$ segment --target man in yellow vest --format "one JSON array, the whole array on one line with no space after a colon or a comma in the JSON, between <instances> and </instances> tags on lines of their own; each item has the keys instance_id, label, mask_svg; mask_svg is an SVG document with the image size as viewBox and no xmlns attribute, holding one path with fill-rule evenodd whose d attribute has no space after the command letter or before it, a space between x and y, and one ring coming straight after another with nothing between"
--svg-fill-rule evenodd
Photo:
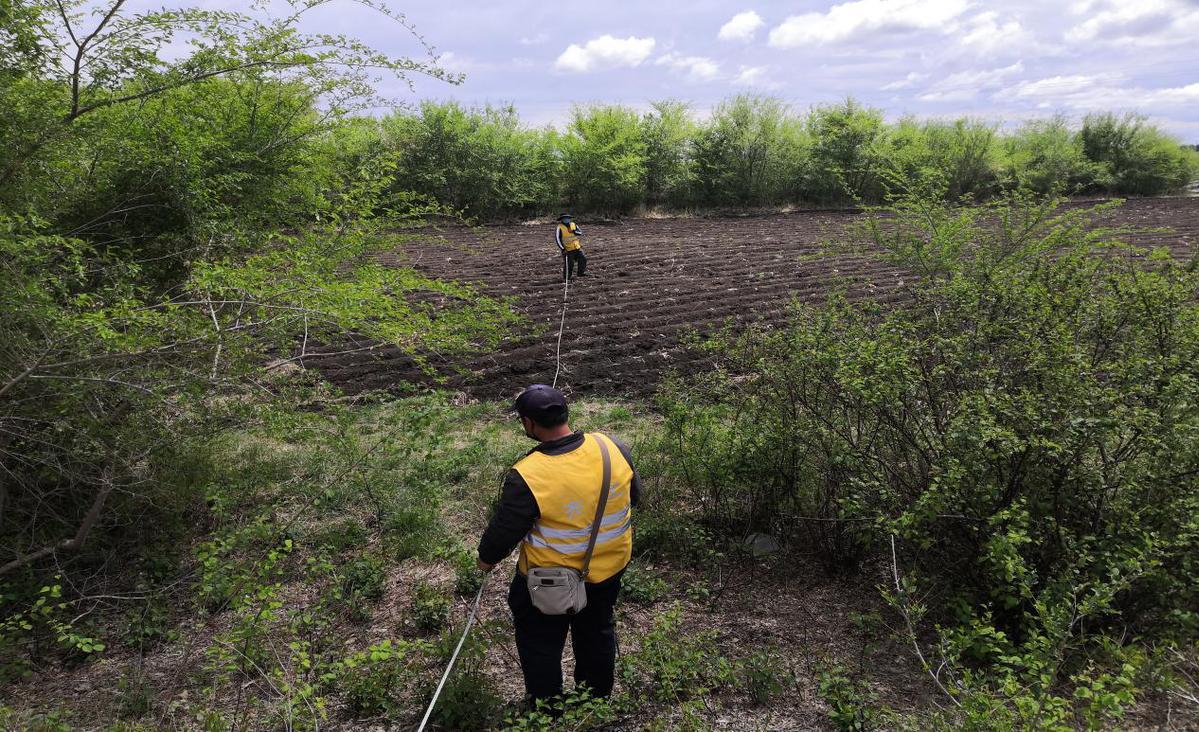
<instances>
[{"instance_id":1,"label":"man in yellow vest","mask_svg":"<svg viewBox=\"0 0 1199 732\"><path fill-rule=\"evenodd\" d=\"M564 258L564 277L569 281L572 277L577 263L577 277L585 276L587 260L581 246L582 231L573 221L569 214L564 213L559 216L556 231L556 242Z\"/></svg>"},{"instance_id":2,"label":"man in yellow vest","mask_svg":"<svg viewBox=\"0 0 1199 732\"><path fill-rule=\"evenodd\" d=\"M594 697L607 697L612 692L617 644L613 611L619 593L622 573L630 560L632 547L632 511L639 501L640 485L626 446L602 434L570 430L566 397L559 390L541 384L531 386L519 395L515 405L526 435L539 443L507 473L497 511L483 535L478 550L478 567L488 572L520 545L519 564L507 597L515 625L515 637L527 692L532 701L553 699L563 692L561 660L567 634L571 634L576 664L575 687L587 686ZM569 567L581 571L599 505L603 475L602 440L610 461L609 491L586 578L587 605L574 615L547 615L532 605L526 575L530 567Z\"/></svg>"}]
</instances>

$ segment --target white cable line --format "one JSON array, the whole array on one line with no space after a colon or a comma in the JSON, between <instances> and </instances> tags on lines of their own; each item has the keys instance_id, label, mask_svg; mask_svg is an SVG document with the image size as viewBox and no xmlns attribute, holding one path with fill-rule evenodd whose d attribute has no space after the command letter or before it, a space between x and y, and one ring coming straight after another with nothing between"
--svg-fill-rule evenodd
<instances>
[{"instance_id":1,"label":"white cable line","mask_svg":"<svg viewBox=\"0 0 1199 732\"><path fill-rule=\"evenodd\" d=\"M423 732L427 724L447 680L452 670L472 626L476 620L482 595L487 583L488 574L484 574L479 589L474 600L472 609L463 632L444 672L421 722L416 732Z\"/></svg>"},{"instance_id":2,"label":"white cable line","mask_svg":"<svg viewBox=\"0 0 1199 732\"><path fill-rule=\"evenodd\" d=\"M553 381L551 386L555 389L561 367L561 346L564 329L564 324L567 307L567 301L570 281L569 274L569 260L564 260L564 292L559 332L557 337L556 358L556 364Z\"/></svg>"}]
</instances>

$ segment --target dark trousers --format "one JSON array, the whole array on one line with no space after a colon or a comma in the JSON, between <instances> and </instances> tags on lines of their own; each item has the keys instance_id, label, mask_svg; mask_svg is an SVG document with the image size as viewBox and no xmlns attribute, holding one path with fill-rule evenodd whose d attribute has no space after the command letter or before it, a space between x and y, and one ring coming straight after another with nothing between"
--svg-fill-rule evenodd
<instances>
[{"instance_id":1,"label":"dark trousers","mask_svg":"<svg viewBox=\"0 0 1199 732\"><path fill-rule=\"evenodd\" d=\"M587 259L582 250L580 249L574 251L564 252L564 278L569 279L575 275L573 273L577 266L577 275L582 276L585 274Z\"/></svg>"},{"instance_id":2,"label":"dark trousers","mask_svg":"<svg viewBox=\"0 0 1199 732\"><path fill-rule=\"evenodd\" d=\"M535 700L549 700L561 694L563 689L562 655L568 630L571 635L575 659L575 686L587 685L594 697L608 697L613 689L617 643L615 631L614 610L621 586L621 573L598 584L587 584L587 606L577 615L546 616L532 605L525 577L517 573L510 587L508 603L513 614L517 647L528 695Z\"/></svg>"}]
</instances>

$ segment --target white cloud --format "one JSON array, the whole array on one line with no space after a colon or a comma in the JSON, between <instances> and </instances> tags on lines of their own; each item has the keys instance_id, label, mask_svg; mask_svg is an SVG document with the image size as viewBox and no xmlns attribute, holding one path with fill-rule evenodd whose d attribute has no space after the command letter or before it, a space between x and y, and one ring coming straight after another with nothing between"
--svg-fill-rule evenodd
<instances>
[{"instance_id":1,"label":"white cloud","mask_svg":"<svg viewBox=\"0 0 1199 732\"><path fill-rule=\"evenodd\" d=\"M1199 104L1199 83L1194 83L1184 87L1170 88L1157 90L1150 92L1150 96L1157 101L1164 105Z\"/></svg>"},{"instance_id":2,"label":"white cloud","mask_svg":"<svg viewBox=\"0 0 1199 732\"><path fill-rule=\"evenodd\" d=\"M540 45L549 40L549 34L543 32L537 34L534 36L522 36L519 40L520 45L525 46L535 46Z\"/></svg>"},{"instance_id":3,"label":"white cloud","mask_svg":"<svg viewBox=\"0 0 1199 732\"><path fill-rule=\"evenodd\" d=\"M1085 111L1120 109L1152 109L1166 107L1188 108L1199 103L1199 82L1180 87L1151 89L1124 86L1125 77L1117 72L1089 75L1063 75L1022 82L999 93L996 98L1019 100L1035 104L1040 108L1067 108Z\"/></svg>"},{"instance_id":4,"label":"white cloud","mask_svg":"<svg viewBox=\"0 0 1199 732\"><path fill-rule=\"evenodd\" d=\"M482 63L467 57L463 57L450 50L441 54L438 59L438 64L443 68L449 71L459 73L463 73L482 70L490 68L490 64Z\"/></svg>"},{"instance_id":5,"label":"white cloud","mask_svg":"<svg viewBox=\"0 0 1199 732\"><path fill-rule=\"evenodd\" d=\"M786 48L841 43L865 34L878 31L892 31L896 32L919 30L949 32L955 27L954 23L970 6L969 0L854 0L833 6L826 13L812 12L789 17L770 32L769 41L772 46Z\"/></svg>"},{"instance_id":6,"label":"white cloud","mask_svg":"<svg viewBox=\"0 0 1199 732\"><path fill-rule=\"evenodd\" d=\"M780 84L767 78L766 76L767 68L759 66L741 66L737 75L733 80L733 83L739 85L759 88L768 90L780 88Z\"/></svg>"},{"instance_id":7,"label":"white cloud","mask_svg":"<svg viewBox=\"0 0 1199 732\"><path fill-rule=\"evenodd\" d=\"M1015 53L1029 49L1036 45L1031 35L1018 20L1012 19L1001 22L997 12L989 11L970 18L960 42L961 46L980 55L993 56L999 53Z\"/></svg>"},{"instance_id":8,"label":"white cloud","mask_svg":"<svg viewBox=\"0 0 1199 732\"><path fill-rule=\"evenodd\" d=\"M655 60L655 65L668 66L673 70L686 73L691 79L699 81L706 81L714 79L718 76L720 71L718 63L707 57L689 56L682 56L671 51Z\"/></svg>"},{"instance_id":9,"label":"white cloud","mask_svg":"<svg viewBox=\"0 0 1199 732\"><path fill-rule=\"evenodd\" d=\"M1086 94L1102 83L1110 84L1119 81L1122 77L1116 74L1075 74L1073 75L1060 75L1032 81L1023 81L1003 91L999 96L1006 98L1021 98L1067 100Z\"/></svg>"},{"instance_id":10,"label":"white cloud","mask_svg":"<svg viewBox=\"0 0 1199 732\"><path fill-rule=\"evenodd\" d=\"M734 16L720 28L718 35L719 40L748 42L752 40L758 29L764 25L764 20L754 11L750 10L739 13Z\"/></svg>"},{"instance_id":11,"label":"white cloud","mask_svg":"<svg viewBox=\"0 0 1199 732\"><path fill-rule=\"evenodd\" d=\"M1114 4L1106 2L1094 2L1078 5L1078 14L1089 14L1093 11L1099 10L1064 34L1069 43L1085 43L1108 42L1123 45L1135 45L1139 47L1171 45L1179 43L1192 43L1199 30L1199 3L1188 0L1141 0L1135 3Z\"/></svg>"},{"instance_id":12,"label":"white cloud","mask_svg":"<svg viewBox=\"0 0 1199 732\"><path fill-rule=\"evenodd\" d=\"M999 88L1008 77L1021 73L1025 70L1022 62L1018 62L1010 66L987 70L974 70L955 73L935 84L924 94L919 97L922 101L961 101L973 99L982 91Z\"/></svg>"},{"instance_id":13,"label":"white cloud","mask_svg":"<svg viewBox=\"0 0 1199 732\"><path fill-rule=\"evenodd\" d=\"M909 88L929 77L928 75L916 72L910 72L907 76L900 80L889 83L880 88L885 91L897 90Z\"/></svg>"},{"instance_id":14,"label":"white cloud","mask_svg":"<svg viewBox=\"0 0 1199 732\"><path fill-rule=\"evenodd\" d=\"M631 36L627 38L616 38L610 35L604 35L588 41L584 45L572 44L561 53L554 64L558 70L577 72L586 72L601 69L638 66L650 56L656 43L653 37L641 38Z\"/></svg>"}]
</instances>

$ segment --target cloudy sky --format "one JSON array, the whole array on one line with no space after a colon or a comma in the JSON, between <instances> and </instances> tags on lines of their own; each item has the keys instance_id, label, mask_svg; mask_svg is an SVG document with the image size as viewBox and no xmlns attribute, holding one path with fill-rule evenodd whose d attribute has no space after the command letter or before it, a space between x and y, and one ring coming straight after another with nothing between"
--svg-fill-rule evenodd
<instances>
[{"instance_id":1,"label":"cloudy sky","mask_svg":"<svg viewBox=\"0 0 1199 732\"><path fill-rule=\"evenodd\" d=\"M1011 123L1059 112L1076 117L1095 109L1139 110L1188 141L1199 143L1199 0L879 0L759 2L612 0L585 2L577 0L394 0L391 5L405 14L441 56L443 66L467 75L462 86L418 82L416 98L456 99L469 103L513 103L531 124L561 122L574 102L607 101L643 107L652 99L673 98L691 101L701 115L723 98L743 91L776 95L800 109L850 96L886 110L891 119L909 113L925 116L977 115ZM322 29L348 32L393 53L412 53L412 39L364 9L347 1L312 18Z\"/></svg>"}]
</instances>

